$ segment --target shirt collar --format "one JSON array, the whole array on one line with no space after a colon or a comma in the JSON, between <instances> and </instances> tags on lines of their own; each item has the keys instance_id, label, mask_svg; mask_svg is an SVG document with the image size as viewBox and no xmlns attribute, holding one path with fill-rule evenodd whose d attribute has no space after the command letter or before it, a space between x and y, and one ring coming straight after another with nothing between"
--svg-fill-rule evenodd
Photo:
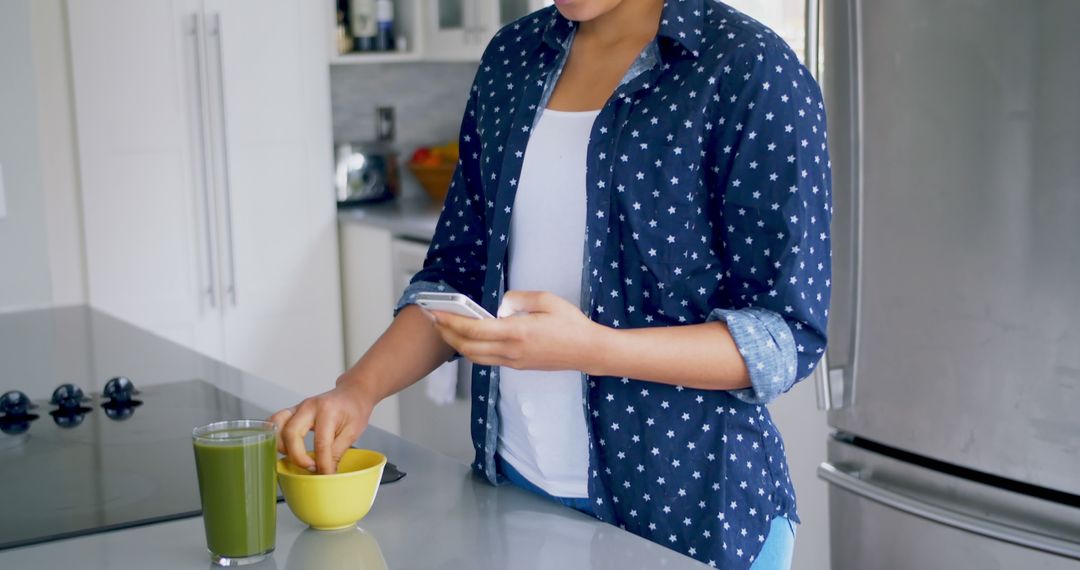
<instances>
[{"instance_id":1,"label":"shirt collar","mask_svg":"<svg viewBox=\"0 0 1080 570\"><path fill-rule=\"evenodd\" d=\"M702 28L704 17L704 0L665 0L662 11L657 37L668 40L667 42L661 41L662 55L682 55L682 47L690 57L697 58L701 40ZM568 47L570 37L578 23L565 18L557 9L552 9L552 14L543 31L543 42L556 49L563 50ZM663 53L667 47L675 47L670 53Z\"/></svg>"}]
</instances>

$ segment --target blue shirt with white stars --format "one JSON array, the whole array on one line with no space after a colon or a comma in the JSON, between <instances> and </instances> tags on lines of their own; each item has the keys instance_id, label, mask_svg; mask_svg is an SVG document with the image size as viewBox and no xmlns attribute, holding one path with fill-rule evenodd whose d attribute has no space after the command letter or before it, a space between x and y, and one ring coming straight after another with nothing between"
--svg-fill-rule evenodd
<instances>
[{"instance_id":1,"label":"blue shirt with white stars","mask_svg":"<svg viewBox=\"0 0 1080 570\"><path fill-rule=\"evenodd\" d=\"M583 375L583 406L590 437L589 495L597 517L716 567L749 568L776 516L799 522L782 440L764 405L812 372L825 348L830 285L830 176L824 108L818 86L787 45L766 26L715 0L666 0L657 36L642 52L596 118L588 146L582 310L597 323L620 328L669 326L724 320L749 368L752 387L742 390L701 390L631 379ZM485 51L468 99L460 136L460 159L425 264L398 303L399 310L423 290L463 292L495 314L505 289L507 252L516 186L530 132L551 93L571 45L577 25L549 6L498 31ZM473 366L472 439L477 452L473 468L492 483L506 482L494 461L498 431L498 368Z\"/></svg>"}]
</instances>

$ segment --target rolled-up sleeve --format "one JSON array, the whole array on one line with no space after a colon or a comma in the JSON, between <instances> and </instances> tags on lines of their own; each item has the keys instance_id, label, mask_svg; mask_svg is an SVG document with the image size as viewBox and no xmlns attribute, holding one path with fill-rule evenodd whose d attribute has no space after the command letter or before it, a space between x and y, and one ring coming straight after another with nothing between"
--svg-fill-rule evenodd
<instances>
[{"instance_id":1,"label":"rolled-up sleeve","mask_svg":"<svg viewBox=\"0 0 1080 570\"><path fill-rule=\"evenodd\" d=\"M479 169L481 142L477 127L479 89L474 82L462 121L459 139L459 159L422 270L415 274L394 308L395 316L404 307L415 302L416 294L426 291L458 292L477 300L480 296L486 264L487 236L483 192Z\"/></svg>"},{"instance_id":2,"label":"rolled-up sleeve","mask_svg":"<svg viewBox=\"0 0 1080 570\"><path fill-rule=\"evenodd\" d=\"M721 249L726 266L723 282L725 306L715 309L708 319L725 321L749 370L752 387L735 393L741 400L766 404L812 372L825 349L831 267L830 256L831 183L824 108L817 84L786 46L768 43L751 46L730 55L719 91L721 105L714 139L712 181L716 211L713 246Z\"/></svg>"},{"instance_id":3,"label":"rolled-up sleeve","mask_svg":"<svg viewBox=\"0 0 1080 570\"><path fill-rule=\"evenodd\" d=\"M795 382L797 355L795 343L787 322L777 314L769 310L757 308L748 308L738 310L714 309L708 317L707 321L724 321L747 365L751 383L751 388L730 391L736 397L746 402L756 404L766 404L790 389Z\"/></svg>"}]
</instances>

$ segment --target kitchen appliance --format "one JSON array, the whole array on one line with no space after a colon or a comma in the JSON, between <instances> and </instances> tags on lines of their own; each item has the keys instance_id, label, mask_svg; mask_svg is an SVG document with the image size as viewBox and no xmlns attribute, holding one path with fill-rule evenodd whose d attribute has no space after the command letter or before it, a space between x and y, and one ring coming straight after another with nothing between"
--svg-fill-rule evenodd
<instances>
[{"instance_id":1,"label":"kitchen appliance","mask_svg":"<svg viewBox=\"0 0 1080 570\"><path fill-rule=\"evenodd\" d=\"M92 309L79 306L0 313L0 450L0 481L4 495L0 510L0 550L52 540L199 515L200 505L191 436L194 427L219 420L268 417L269 411L235 395L276 389L269 382L246 383L246 374ZM388 463L382 484L401 478L404 474Z\"/></svg>"},{"instance_id":2,"label":"kitchen appliance","mask_svg":"<svg viewBox=\"0 0 1080 570\"><path fill-rule=\"evenodd\" d=\"M397 194L400 188L400 177L398 155L392 144L395 134L395 121L393 107L377 107L376 112L376 139L370 142L345 142L336 144L336 164L335 181L338 205L344 207L373 203L391 199Z\"/></svg>"},{"instance_id":3,"label":"kitchen appliance","mask_svg":"<svg viewBox=\"0 0 1080 570\"><path fill-rule=\"evenodd\" d=\"M809 3L808 64L820 71L828 115L834 186L834 264L829 351L818 373L819 401L835 431L818 474L830 484L831 550L835 569L1014 568L1077 569L1080 562L1080 240L1080 3L1070 0L841 0Z\"/></svg>"},{"instance_id":4,"label":"kitchen appliance","mask_svg":"<svg viewBox=\"0 0 1080 570\"><path fill-rule=\"evenodd\" d=\"M55 390L51 399L32 402L21 392L11 391L0 398L0 459L0 477L4 490L4 514L0 516L0 549L103 531L199 515L201 511L191 443L191 430L195 426L230 418L264 418L270 414L199 379L147 386L136 392L134 384L125 377L108 381L102 394L88 396L75 384L63 384Z\"/></svg>"},{"instance_id":5,"label":"kitchen appliance","mask_svg":"<svg viewBox=\"0 0 1080 570\"><path fill-rule=\"evenodd\" d=\"M337 164L335 177L338 203L339 207L375 203L393 198L398 192L400 179L397 154L387 146L375 143L339 143L336 148Z\"/></svg>"}]
</instances>

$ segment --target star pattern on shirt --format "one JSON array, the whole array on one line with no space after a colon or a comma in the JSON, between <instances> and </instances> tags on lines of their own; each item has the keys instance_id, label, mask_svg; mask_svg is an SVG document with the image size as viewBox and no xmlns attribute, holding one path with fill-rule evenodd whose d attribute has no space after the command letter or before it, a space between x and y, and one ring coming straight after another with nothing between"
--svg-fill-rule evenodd
<instances>
[{"instance_id":1,"label":"star pattern on shirt","mask_svg":"<svg viewBox=\"0 0 1080 570\"><path fill-rule=\"evenodd\" d=\"M754 369L797 379L807 376L824 351L829 298L831 189L824 108L818 86L787 45L768 28L715 0L666 0L657 37L638 60L652 63L618 87L595 121L587 159L584 312L600 324L620 328L702 323L717 309L754 310L777 316L798 355L787 370ZM733 392L699 390L626 378L587 376L583 405L590 430L589 492L597 517L713 566L747 569L754 561L774 517L798 518L782 440L765 406L735 397ZM463 117L459 163L423 270L414 277L412 286L449 288L464 293L494 312L504 292L505 262L514 195L529 134L575 27L550 6L509 25L498 32L483 56ZM477 454L474 468L494 483L503 481L495 469L498 387L497 369L475 366L472 435ZM745 326L747 338L772 338L766 327Z\"/></svg>"}]
</instances>

